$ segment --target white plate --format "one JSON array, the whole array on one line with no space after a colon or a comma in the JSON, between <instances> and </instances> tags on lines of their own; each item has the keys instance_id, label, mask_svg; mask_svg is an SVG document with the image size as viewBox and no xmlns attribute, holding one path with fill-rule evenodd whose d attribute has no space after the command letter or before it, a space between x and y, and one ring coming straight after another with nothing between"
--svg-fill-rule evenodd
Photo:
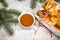
<instances>
[{"instance_id":1,"label":"white plate","mask_svg":"<svg viewBox=\"0 0 60 40\"><path fill-rule=\"evenodd\" d=\"M51 31L58 36L60 36L60 32L57 31L56 28L53 27L46 22L44 21L39 21ZM39 20L42 20L42 17L41 19L38 15L34 16Z\"/></svg>"}]
</instances>

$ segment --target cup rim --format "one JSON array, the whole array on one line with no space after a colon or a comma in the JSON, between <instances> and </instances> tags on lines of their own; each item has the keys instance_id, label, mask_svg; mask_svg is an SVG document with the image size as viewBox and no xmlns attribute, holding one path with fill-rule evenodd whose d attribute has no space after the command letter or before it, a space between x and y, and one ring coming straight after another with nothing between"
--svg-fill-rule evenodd
<instances>
[{"instance_id":1,"label":"cup rim","mask_svg":"<svg viewBox=\"0 0 60 40\"><path fill-rule=\"evenodd\" d=\"M18 18L19 25L23 27L24 28L31 28L32 27L35 22L35 18L33 14L29 12L24 12L20 14ZM28 26L29 27L24 26L20 23L20 19L22 15L25 15L23 14L28 14L32 16L34 20L32 24L32 25Z\"/></svg>"}]
</instances>

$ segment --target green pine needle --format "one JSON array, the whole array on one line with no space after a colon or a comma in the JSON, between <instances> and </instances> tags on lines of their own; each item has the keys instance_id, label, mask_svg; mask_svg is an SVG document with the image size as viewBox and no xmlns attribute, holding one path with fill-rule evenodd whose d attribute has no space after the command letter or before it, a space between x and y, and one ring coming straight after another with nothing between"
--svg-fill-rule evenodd
<instances>
[{"instance_id":1,"label":"green pine needle","mask_svg":"<svg viewBox=\"0 0 60 40\"><path fill-rule=\"evenodd\" d=\"M17 19L11 18L9 19L8 19L4 22L6 22L9 23L7 22L12 23L17 23L19 21Z\"/></svg>"},{"instance_id":2,"label":"green pine needle","mask_svg":"<svg viewBox=\"0 0 60 40\"><path fill-rule=\"evenodd\" d=\"M60 0L54 0L59 3L60 3Z\"/></svg>"},{"instance_id":3,"label":"green pine needle","mask_svg":"<svg viewBox=\"0 0 60 40\"><path fill-rule=\"evenodd\" d=\"M8 5L6 1L7 0L0 0L0 2L4 8L8 7Z\"/></svg>"},{"instance_id":4,"label":"green pine needle","mask_svg":"<svg viewBox=\"0 0 60 40\"><path fill-rule=\"evenodd\" d=\"M9 8L8 13L17 14L15 15L20 15L21 12L18 11L14 9L10 9Z\"/></svg>"},{"instance_id":5,"label":"green pine needle","mask_svg":"<svg viewBox=\"0 0 60 40\"><path fill-rule=\"evenodd\" d=\"M37 0L41 3L42 3L46 1L47 0Z\"/></svg>"},{"instance_id":6,"label":"green pine needle","mask_svg":"<svg viewBox=\"0 0 60 40\"><path fill-rule=\"evenodd\" d=\"M11 9L7 10L3 8L4 9L0 9L1 12L12 14L20 15L20 12L14 9Z\"/></svg>"},{"instance_id":7,"label":"green pine needle","mask_svg":"<svg viewBox=\"0 0 60 40\"><path fill-rule=\"evenodd\" d=\"M25 1L23 0L17 0L20 1Z\"/></svg>"},{"instance_id":8,"label":"green pine needle","mask_svg":"<svg viewBox=\"0 0 60 40\"><path fill-rule=\"evenodd\" d=\"M14 31L13 30L8 23L4 23L4 28L6 31L7 32L9 33L7 34L13 35Z\"/></svg>"},{"instance_id":9,"label":"green pine needle","mask_svg":"<svg viewBox=\"0 0 60 40\"><path fill-rule=\"evenodd\" d=\"M4 28L10 35L13 35L13 33L14 32L13 30L8 23L17 23L18 22L18 19L17 18L13 18L13 15L17 15L18 16L20 15L20 12L14 9L9 9L9 10L6 10L6 9L0 9L0 28L1 28L1 26L4 26ZM12 15L12 14L14 14ZM5 24L3 25L3 24Z\"/></svg>"},{"instance_id":10,"label":"green pine needle","mask_svg":"<svg viewBox=\"0 0 60 40\"><path fill-rule=\"evenodd\" d=\"M31 7L32 9L36 8L37 5L37 1L39 0L31 0Z\"/></svg>"},{"instance_id":11,"label":"green pine needle","mask_svg":"<svg viewBox=\"0 0 60 40\"><path fill-rule=\"evenodd\" d=\"M13 31L14 32L12 28L10 27L9 23L18 23L18 18L14 18L13 15L18 16L20 15L20 12L14 9L10 9L8 10L4 9L0 9L0 28L3 26L4 26L4 29L11 35L13 35ZM3 25L3 24L4 24L5 25Z\"/></svg>"},{"instance_id":12,"label":"green pine needle","mask_svg":"<svg viewBox=\"0 0 60 40\"><path fill-rule=\"evenodd\" d=\"M32 9L36 8L37 4L37 2L41 2L40 3L47 1L45 0L31 0L31 7Z\"/></svg>"}]
</instances>

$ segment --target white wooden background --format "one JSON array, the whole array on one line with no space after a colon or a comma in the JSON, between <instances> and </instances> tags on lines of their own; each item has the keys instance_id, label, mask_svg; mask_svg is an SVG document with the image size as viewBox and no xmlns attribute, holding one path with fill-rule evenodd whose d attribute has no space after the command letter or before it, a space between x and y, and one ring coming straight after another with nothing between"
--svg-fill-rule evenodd
<instances>
[{"instance_id":1,"label":"white wooden background","mask_svg":"<svg viewBox=\"0 0 60 40\"><path fill-rule=\"evenodd\" d=\"M20 24L14 25L13 23L11 26L14 30L14 35L13 36L9 36L4 30L5 29L1 29L0 32L0 40L60 40L58 37L53 34L52 38L51 39L50 34L48 30L43 27L40 27L40 28L37 33L38 34L34 35L34 29L33 28L29 29L20 28L22 27L18 25ZM32 0L28 0L20 2L19 2L16 0L7 0L7 1L9 5L8 9L11 9L9 8L14 9L15 9L22 12L29 12L34 13L38 10L40 9L41 5L39 2L36 8L37 9L32 10L30 7L30 1ZM37 29L38 28L37 21L35 24L35 29ZM0 5L0 7L1 7L1 6Z\"/></svg>"}]
</instances>

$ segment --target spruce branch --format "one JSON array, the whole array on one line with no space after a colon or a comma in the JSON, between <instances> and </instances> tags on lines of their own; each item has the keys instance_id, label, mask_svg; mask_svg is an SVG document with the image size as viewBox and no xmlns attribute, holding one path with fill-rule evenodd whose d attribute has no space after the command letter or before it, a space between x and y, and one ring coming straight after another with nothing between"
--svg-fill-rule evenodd
<instances>
[{"instance_id":1,"label":"spruce branch","mask_svg":"<svg viewBox=\"0 0 60 40\"><path fill-rule=\"evenodd\" d=\"M18 21L18 19L13 17L13 15L19 16L20 14L20 12L14 9L7 9L9 10L5 9L8 7L7 1L6 3L6 0L0 0L0 4L1 3L3 7L4 8L0 9L0 28L2 28L3 27L6 31L7 32L11 35L13 35L13 31L14 32L10 25L10 23L17 23Z\"/></svg>"},{"instance_id":2,"label":"spruce branch","mask_svg":"<svg viewBox=\"0 0 60 40\"><path fill-rule=\"evenodd\" d=\"M9 8L8 13L17 14L15 15L20 15L22 13L14 9L10 9Z\"/></svg>"},{"instance_id":3,"label":"spruce branch","mask_svg":"<svg viewBox=\"0 0 60 40\"><path fill-rule=\"evenodd\" d=\"M0 2L4 8L8 7L8 5L6 1L7 0L0 0Z\"/></svg>"},{"instance_id":4,"label":"spruce branch","mask_svg":"<svg viewBox=\"0 0 60 40\"><path fill-rule=\"evenodd\" d=\"M23 0L17 0L20 1L25 1Z\"/></svg>"},{"instance_id":5,"label":"spruce branch","mask_svg":"<svg viewBox=\"0 0 60 40\"><path fill-rule=\"evenodd\" d=\"M34 9L36 7L37 3L38 0L31 0L31 8Z\"/></svg>"},{"instance_id":6,"label":"spruce branch","mask_svg":"<svg viewBox=\"0 0 60 40\"><path fill-rule=\"evenodd\" d=\"M7 34L13 35L14 31L13 30L8 23L4 23L4 28L6 31L7 32L9 33Z\"/></svg>"},{"instance_id":7,"label":"spruce branch","mask_svg":"<svg viewBox=\"0 0 60 40\"><path fill-rule=\"evenodd\" d=\"M10 10L4 9L0 9L0 28L2 26L4 26L4 29L11 35L12 35L14 31L13 30L8 23L17 23L18 21L18 19L13 17L13 15L19 16L20 14L20 12L14 9L8 9ZM5 25L3 25L3 24L4 24Z\"/></svg>"},{"instance_id":8,"label":"spruce branch","mask_svg":"<svg viewBox=\"0 0 60 40\"><path fill-rule=\"evenodd\" d=\"M9 14L13 14L20 15L20 12L14 9L11 9L7 10L3 8L4 9L0 9L0 12L8 13Z\"/></svg>"},{"instance_id":9,"label":"spruce branch","mask_svg":"<svg viewBox=\"0 0 60 40\"><path fill-rule=\"evenodd\" d=\"M9 23L7 22L12 23L17 23L19 21L16 19L11 18L4 21L6 22Z\"/></svg>"},{"instance_id":10,"label":"spruce branch","mask_svg":"<svg viewBox=\"0 0 60 40\"><path fill-rule=\"evenodd\" d=\"M46 1L47 0L31 0L31 7L32 9L36 8L37 4L37 2L38 2L42 3Z\"/></svg>"},{"instance_id":11,"label":"spruce branch","mask_svg":"<svg viewBox=\"0 0 60 40\"><path fill-rule=\"evenodd\" d=\"M59 3L60 3L60 0L54 0Z\"/></svg>"},{"instance_id":12,"label":"spruce branch","mask_svg":"<svg viewBox=\"0 0 60 40\"><path fill-rule=\"evenodd\" d=\"M42 3L46 1L47 0L37 0L41 3Z\"/></svg>"},{"instance_id":13,"label":"spruce branch","mask_svg":"<svg viewBox=\"0 0 60 40\"><path fill-rule=\"evenodd\" d=\"M5 30L11 35L13 34L13 29L9 26L9 24L6 24L6 23L17 23L18 21L17 19L15 19L12 17L13 15L11 15L13 12L8 12L7 10L4 10L2 11L2 10L0 10L1 12L0 14L1 16L0 16L1 19L0 19L0 24L2 25L2 24L4 24L4 28L5 28ZM16 11L14 13L16 12ZM16 14L17 15L17 13ZM11 14L10 13L11 13ZM4 23L5 22L5 23ZM1 26L0 27L1 27Z\"/></svg>"},{"instance_id":14,"label":"spruce branch","mask_svg":"<svg viewBox=\"0 0 60 40\"><path fill-rule=\"evenodd\" d=\"M0 22L0 28L1 30L1 25L2 25Z\"/></svg>"}]
</instances>

